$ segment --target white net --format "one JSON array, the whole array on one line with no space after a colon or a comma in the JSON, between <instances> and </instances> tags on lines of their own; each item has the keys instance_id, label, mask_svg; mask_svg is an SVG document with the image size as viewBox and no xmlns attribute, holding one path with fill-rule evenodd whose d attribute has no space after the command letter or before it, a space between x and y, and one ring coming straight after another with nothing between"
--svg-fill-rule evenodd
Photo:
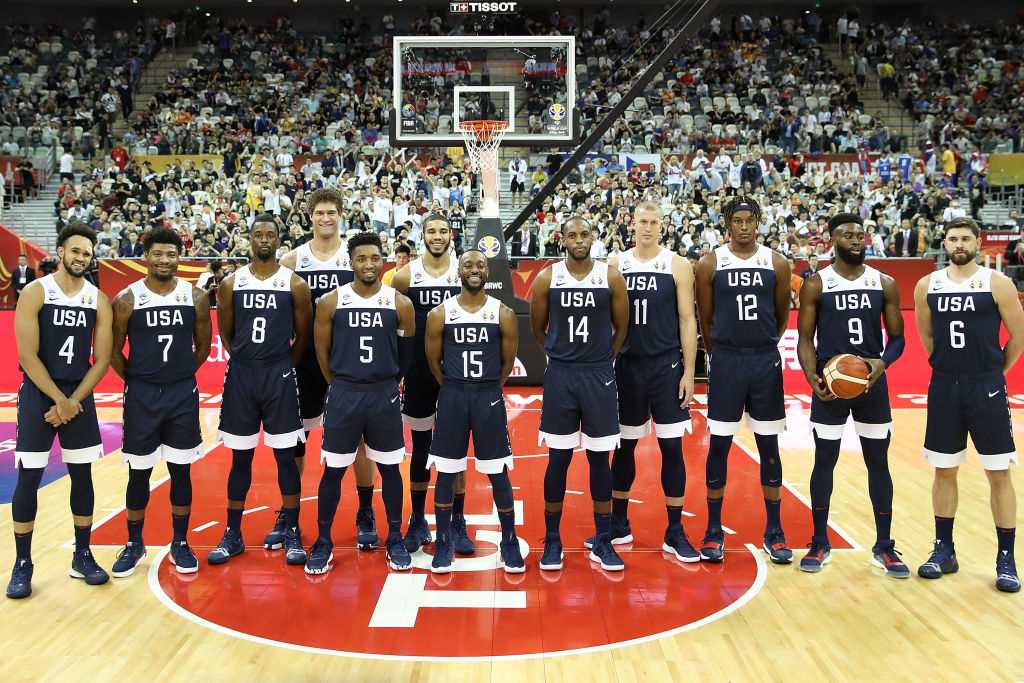
<instances>
[{"instance_id":1,"label":"white net","mask_svg":"<svg viewBox=\"0 0 1024 683\"><path fill-rule=\"evenodd\" d=\"M480 206L480 218L499 218L499 209L498 150L502 139L508 128L508 121L460 121L457 127L462 136L474 170L479 174L480 180L479 184L481 197Z\"/></svg>"}]
</instances>

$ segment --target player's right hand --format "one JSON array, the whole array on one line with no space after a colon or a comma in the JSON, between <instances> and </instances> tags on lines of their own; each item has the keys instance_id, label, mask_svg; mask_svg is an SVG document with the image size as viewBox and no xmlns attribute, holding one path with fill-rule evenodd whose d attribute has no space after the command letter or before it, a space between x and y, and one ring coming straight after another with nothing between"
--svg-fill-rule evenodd
<instances>
[{"instance_id":1,"label":"player's right hand","mask_svg":"<svg viewBox=\"0 0 1024 683\"><path fill-rule=\"evenodd\" d=\"M55 406L57 413L63 424L65 424L78 415L83 409L81 405L78 401L71 398L65 398L56 402Z\"/></svg>"},{"instance_id":2,"label":"player's right hand","mask_svg":"<svg viewBox=\"0 0 1024 683\"><path fill-rule=\"evenodd\" d=\"M823 379L815 373L808 377L808 382L813 392L820 400L829 401L836 399L837 397L833 394L829 390Z\"/></svg>"}]
</instances>

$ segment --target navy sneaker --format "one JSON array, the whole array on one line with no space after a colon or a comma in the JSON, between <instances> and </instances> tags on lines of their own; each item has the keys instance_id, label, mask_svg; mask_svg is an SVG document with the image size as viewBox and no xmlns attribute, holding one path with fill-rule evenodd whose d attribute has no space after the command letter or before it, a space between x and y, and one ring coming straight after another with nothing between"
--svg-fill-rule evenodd
<instances>
[{"instance_id":1,"label":"navy sneaker","mask_svg":"<svg viewBox=\"0 0 1024 683\"><path fill-rule=\"evenodd\" d=\"M614 516L611 519L610 531L611 543L614 545L619 545L629 543L634 540L631 531L629 520L627 519L624 524L620 524ZM589 549L593 546L597 536L588 537L584 542L584 546Z\"/></svg>"},{"instance_id":2,"label":"navy sneaker","mask_svg":"<svg viewBox=\"0 0 1024 683\"><path fill-rule=\"evenodd\" d=\"M69 570L69 575L73 578L83 578L88 585L100 585L106 583L109 579L109 574L98 565L90 549L87 548L74 552L72 564Z\"/></svg>"},{"instance_id":3,"label":"navy sneaker","mask_svg":"<svg viewBox=\"0 0 1024 683\"><path fill-rule=\"evenodd\" d=\"M721 527L707 528L700 552L700 559L706 562L719 563L724 561L724 532Z\"/></svg>"},{"instance_id":4,"label":"navy sneaker","mask_svg":"<svg viewBox=\"0 0 1024 683\"><path fill-rule=\"evenodd\" d=\"M276 510L277 516L274 526L266 536L263 543L266 550L275 550L283 548L284 546L287 529L287 521L284 516L283 509Z\"/></svg>"},{"instance_id":5,"label":"navy sneaker","mask_svg":"<svg viewBox=\"0 0 1024 683\"><path fill-rule=\"evenodd\" d=\"M333 543L329 540L321 538L316 540L309 552L308 558L305 563L305 573L312 575L326 574L332 567L331 563L333 559Z\"/></svg>"},{"instance_id":6,"label":"navy sneaker","mask_svg":"<svg viewBox=\"0 0 1024 683\"><path fill-rule=\"evenodd\" d=\"M34 566L30 560L22 558L16 560L6 592L6 597L13 599L21 599L31 596L31 582Z\"/></svg>"},{"instance_id":7,"label":"navy sneaker","mask_svg":"<svg viewBox=\"0 0 1024 683\"><path fill-rule=\"evenodd\" d=\"M503 567L505 572L511 574L516 574L525 572L525 563L520 550L518 538L514 532L508 534L504 534L499 545L500 555Z\"/></svg>"},{"instance_id":8,"label":"navy sneaker","mask_svg":"<svg viewBox=\"0 0 1024 683\"><path fill-rule=\"evenodd\" d=\"M475 551L475 544L469 536L466 526L465 518L463 514L456 514L452 516L450 531L450 536L454 552L460 555L472 555Z\"/></svg>"},{"instance_id":9,"label":"navy sneaker","mask_svg":"<svg viewBox=\"0 0 1024 683\"><path fill-rule=\"evenodd\" d=\"M918 575L923 578L934 579L940 578L945 574L956 573L959 568L953 544L944 542L940 540L935 540L933 550L929 560L920 566L918 570Z\"/></svg>"},{"instance_id":10,"label":"navy sneaker","mask_svg":"<svg viewBox=\"0 0 1024 683\"><path fill-rule=\"evenodd\" d=\"M431 573L443 574L448 573L452 570L454 561L454 547L448 535L442 534L438 534L434 544L434 554L431 569Z\"/></svg>"},{"instance_id":11,"label":"navy sneaker","mask_svg":"<svg viewBox=\"0 0 1024 683\"><path fill-rule=\"evenodd\" d=\"M127 577L133 574L136 568L147 556L146 549L143 544L136 544L129 540L124 547L118 553L115 562L112 567L111 572L112 576L119 578Z\"/></svg>"},{"instance_id":12,"label":"navy sneaker","mask_svg":"<svg viewBox=\"0 0 1024 683\"><path fill-rule=\"evenodd\" d=\"M405 547L408 553L416 552L420 548L427 545L432 542L432 537L431 532L425 518L414 513L409 520L407 531L404 539Z\"/></svg>"},{"instance_id":13,"label":"navy sneaker","mask_svg":"<svg viewBox=\"0 0 1024 683\"><path fill-rule=\"evenodd\" d=\"M792 562L793 554L786 541L783 530L779 527L775 527L766 530L764 537L763 547L764 551L768 554L772 563L779 564L789 564Z\"/></svg>"},{"instance_id":14,"label":"navy sneaker","mask_svg":"<svg viewBox=\"0 0 1024 683\"><path fill-rule=\"evenodd\" d=\"M997 557L996 570L997 576L996 585L997 589L1003 592L1009 592L1013 593L1021 591L1021 584L1017 574L1014 557L1007 551L1000 551Z\"/></svg>"},{"instance_id":15,"label":"navy sneaker","mask_svg":"<svg viewBox=\"0 0 1024 683\"><path fill-rule=\"evenodd\" d=\"M824 565L831 561L830 553L831 547L827 541L812 537L812 541L808 547L808 551L799 563L800 570L807 572L816 573L822 571Z\"/></svg>"},{"instance_id":16,"label":"navy sneaker","mask_svg":"<svg viewBox=\"0 0 1024 683\"><path fill-rule=\"evenodd\" d=\"M232 557L239 555L246 549L240 532L235 530L227 526L219 544L208 554L207 560L209 564L215 565L225 563Z\"/></svg>"},{"instance_id":17,"label":"navy sneaker","mask_svg":"<svg viewBox=\"0 0 1024 683\"><path fill-rule=\"evenodd\" d=\"M169 554L170 560L175 567L177 572L183 574L189 574L197 572L199 567L198 561L193 551L184 539L179 541L172 541Z\"/></svg>"},{"instance_id":18,"label":"navy sneaker","mask_svg":"<svg viewBox=\"0 0 1024 683\"><path fill-rule=\"evenodd\" d=\"M358 508L356 517L357 539L357 546L359 550L367 551L376 549L380 546L380 541L376 527L375 513L372 507L366 508Z\"/></svg>"},{"instance_id":19,"label":"navy sneaker","mask_svg":"<svg viewBox=\"0 0 1024 683\"><path fill-rule=\"evenodd\" d=\"M405 571L410 569L412 565L412 560L409 552L401 535L397 532L394 534L389 534L385 542L386 554L388 566L392 569L399 571Z\"/></svg>"},{"instance_id":20,"label":"navy sneaker","mask_svg":"<svg viewBox=\"0 0 1024 683\"><path fill-rule=\"evenodd\" d=\"M307 556L301 540L300 531L297 527L291 527L286 531L285 546L286 553L285 558L286 564L291 565L302 565L306 563Z\"/></svg>"},{"instance_id":21,"label":"navy sneaker","mask_svg":"<svg viewBox=\"0 0 1024 683\"><path fill-rule=\"evenodd\" d=\"M599 534L593 546L589 558L591 560L600 563L601 568L610 571L620 571L624 569L624 563L614 549L609 535L605 534Z\"/></svg>"},{"instance_id":22,"label":"navy sneaker","mask_svg":"<svg viewBox=\"0 0 1024 683\"><path fill-rule=\"evenodd\" d=\"M908 566L902 560L899 554L894 548L894 540L889 540L881 544L875 545L872 549L873 556L872 561L873 566L884 569L887 576L894 578L904 579L910 577L911 573Z\"/></svg>"},{"instance_id":23,"label":"navy sneaker","mask_svg":"<svg viewBox=\"0 0 1024 683\"><path fill-rule=\"evenodd\" d=\"M662 550L674 555L680 561L686 563L694 563L700 561L700 554L691 544L681 524L676 524L669 527L665 532Z\"/></svg>"},{"instance_id":24,"label":"navy sneaker","mask_svg":"<svg viewBox=\"0 0 1024 683\"><path fill-rule=\"evenodd\" d=\"M539 564L539 569L552 571L562 569L563 565L563 550L559 533L548 533L544 539L544 549Z\"/></svg>"}]
</instances>

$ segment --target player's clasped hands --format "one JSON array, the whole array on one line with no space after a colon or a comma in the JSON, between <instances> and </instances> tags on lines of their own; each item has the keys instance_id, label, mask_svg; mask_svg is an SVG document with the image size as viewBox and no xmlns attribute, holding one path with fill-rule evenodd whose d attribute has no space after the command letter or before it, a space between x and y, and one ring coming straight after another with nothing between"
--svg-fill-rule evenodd
<instances>
[{"instance_id":1,"label":"player's clasped hands","mask_svg":"<svg viewBox=\"0 0 1024 683\"><path fill-rule=\"evenodd\" d=\"M44 415L44 419L50 424L54 426L58 426L66 424L84 410L79 402L71 398L64 398L49 409Z\"/></svg>"}]
</instances>

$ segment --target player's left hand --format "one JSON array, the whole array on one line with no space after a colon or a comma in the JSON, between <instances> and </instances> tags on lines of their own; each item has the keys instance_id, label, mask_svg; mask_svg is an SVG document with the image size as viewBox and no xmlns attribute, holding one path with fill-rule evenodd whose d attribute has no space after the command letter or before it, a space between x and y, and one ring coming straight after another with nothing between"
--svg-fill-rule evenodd
<instances>
[{"instance_id":1,"label":"player's left hand","mask_svg":"<svg viewBox=\"0 0 1024 683\"><path fill-rule=\"evenodd\" d=\"M692 375L684 375L679 384L679 391L678 396L680 400L680 408L687 408L693 397L694 389L694 379Z\"/></svg>"},{"instance_id":2,"label":"player's left hand","mask_svg":"<svg viewBox=\"0 0 1024 683\"><path fill-rule=\"evenodd\" d=\"M886 368L885 362L880 359L873 359L861 358L871 369L871 371L868 377L868 383L865 392L869 391L876 381L884 372Z\"/></svg>"},{"instance_id":3,"label":"player's left hand","mask_svg":"<svg viewBox=\"0 0 1024 683\"><path fill-rule=\"evenodd\" d=\"M54 427L58 427L66 423L66 421L62 420L58 414L56 406L52 406L43 416L45 421Z\"/></svg>"}]
</instances>

